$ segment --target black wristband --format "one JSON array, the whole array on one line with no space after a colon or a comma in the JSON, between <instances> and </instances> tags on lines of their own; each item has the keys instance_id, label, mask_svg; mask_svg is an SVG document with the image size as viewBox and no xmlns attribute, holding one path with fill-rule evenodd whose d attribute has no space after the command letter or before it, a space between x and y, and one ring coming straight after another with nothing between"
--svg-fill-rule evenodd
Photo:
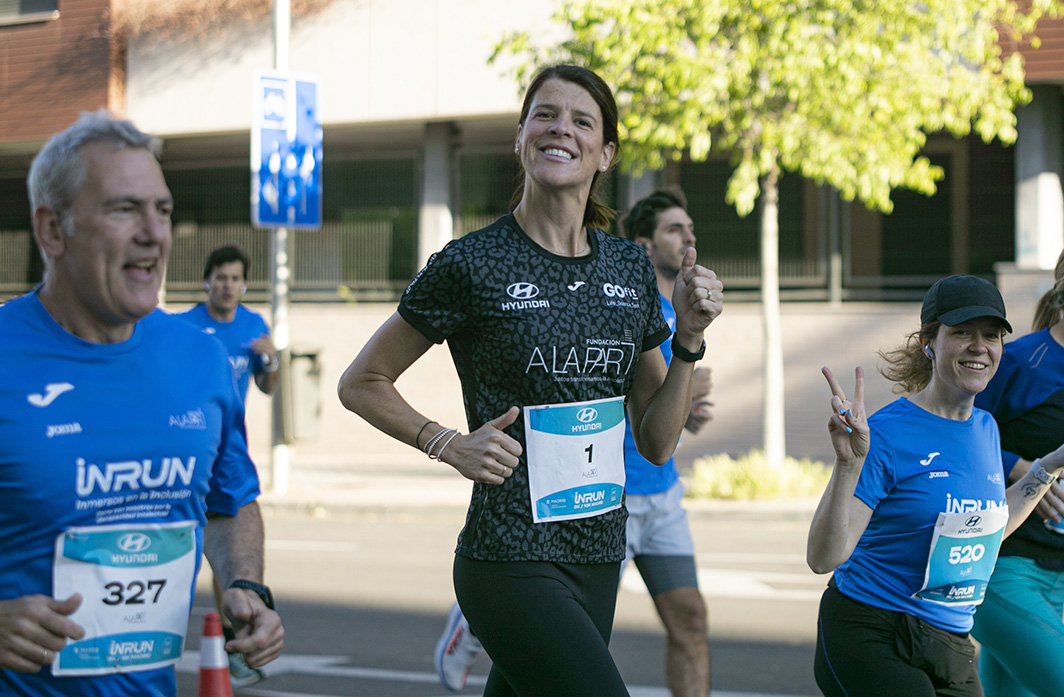
<instances>
[{"instance_id":1,"label":"black wristband","mask_svg":"<svg viewBox=\"0 0 1064 697\"><path fill-rule=\"evenodd\" d=\"M673 357L682 361L692 363L699 361L704 357L706 346L704 339L698 352L691 352L678 343L676 336L674 333L671 344L671 349Z\"/></svg>"},{"instance_id":2,"label":"black wristband","mask_svg":"<svg viewBox=\"0 0 1064 697\"><path fill-rule=\"evenodd\" d=\"M420 437L423 433L425 429L431 424L436 422L429 420L421 427L415 439L415 446L421 449L420 442Z\"/></svg>"},{"instance_id":3,"label":"black wristband","mask_svg":"<svg viewBox=\"0 0 1064 697\"><path fill-rule=\"evenodd\" d=\"M230 588L238 588L252 591L257 594L269 610L275 610L273 595L269 587L263 584L244 579L237 579L231 583Z\"/></svg>"}]
</instances>

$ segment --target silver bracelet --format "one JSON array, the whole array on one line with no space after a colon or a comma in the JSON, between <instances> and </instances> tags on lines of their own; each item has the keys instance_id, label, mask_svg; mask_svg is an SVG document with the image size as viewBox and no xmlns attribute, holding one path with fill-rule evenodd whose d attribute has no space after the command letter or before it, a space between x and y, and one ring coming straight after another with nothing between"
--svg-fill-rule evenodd
<instances>
[{"instance_id":1,"label":"silver bracelet","mask_svg":"<svg viewBox=\"0 0 1064 697\"><path fill-rule=\"evenodd\" d=\"M448 434L457 432L456 429L448 428L444 428L430 438L422 449L431 459L435 459L432 455L432 451L435 445L448 435Z\"/></svg>"},{"instance_id":2,"label":"silver bracelet","mask_svg":"<svg viewBox=\"0 0 1064 697\"><path fill-rule=\"evenodd\" d=\"M1059 473L1050 473L1043 468L1040 461L1040 458L1036 458L1032 464L1030 469L1030 473L1043 484L1050 485L1056 480Z\"/></svg>"},{"instance_id":3,"label":"silver bracelet","mask_svg":"<svg viewBox=\"0 0 1064 697\"><path fill-rule=\"evenodd\" d=\"M453 430L450 436L443 442L435 456L429 452L429 458L436 460L441 460L443 451L447 446L459 433L457 430Z\"/></svg>"}]
</instances>

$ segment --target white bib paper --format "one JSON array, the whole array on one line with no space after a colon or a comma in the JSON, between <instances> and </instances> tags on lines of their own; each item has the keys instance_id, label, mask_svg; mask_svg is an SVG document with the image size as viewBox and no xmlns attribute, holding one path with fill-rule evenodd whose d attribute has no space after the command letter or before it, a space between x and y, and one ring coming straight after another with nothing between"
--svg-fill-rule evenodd
<instances>
[{"instance_id":1,"label":"white bib paper","mask_svg":"<svg viewBox=\"0 0 1064 697\"><path fill-rule=\"evenodd\" d=\"M625 479L623 450L625 422L624 401L621 397L574 403L523 407L524 416L530 496L534 523L577 519L595 516L619 508L622 504Z\"/></svg>"},{"instance_id":2,"label":"white bib paper","mask_svg":"<svg viewBox=\"0 0 1064 697\"><path fill-rule=\"evenodd\" d=\"M58 654L51 671L56 676L98 675L156 668L176 663L180 659L189 617L196 558L195 521L177 523L80 527L67 530L56 538L53 578L56 598L64 599L76 592L83 596L83 603L70 618L85 629L85 638L72 641Z\"/></svg>"},{"instance_id":3,"label":"white bib paper","mask_svg":"<svg viewBox=\"0 0 1064 697\"><path fill-rule=\"evenodd\" d=\"M979 605L983 600L987 585L992 574L1009 515L1007 506L962 513L939 513L932 540L923 587L912 596L947 605Z\"/></svg>"}]
</instances>

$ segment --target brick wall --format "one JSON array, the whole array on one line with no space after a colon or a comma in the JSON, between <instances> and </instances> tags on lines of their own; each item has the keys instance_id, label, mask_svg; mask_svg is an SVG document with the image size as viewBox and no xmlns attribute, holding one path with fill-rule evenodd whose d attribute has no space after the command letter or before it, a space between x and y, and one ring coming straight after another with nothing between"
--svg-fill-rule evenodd
<instances>
[{"instance_id":1,"label":"brick wall","mask_svg":"<svg viewBox=\"0 0 1064 697\"><path fill-rule=\"evenodd\" d=\"M1025 72L1027 85L1064 82L1064 19L1044 19L1039 23L1035 33L1041 42L1038 49L1032 49L1028 43L1018 47L1025 60ZM1009 48L1006 43L1005 50Z\"/></svg>"},{"instance_id":2,"label":"brick wall","mask_svg":"<svg viewBox=\"0 0 1064 697\"><path fill-rule=\"evenodd\" d=\"M57 20L28 24L0 25L0 143L41 141L72 123L81 111L109 106L109 93L112 70L112 49L110 35L111 0L60 0L59 5L60 16Z\"/></svg>"}]
</instances>

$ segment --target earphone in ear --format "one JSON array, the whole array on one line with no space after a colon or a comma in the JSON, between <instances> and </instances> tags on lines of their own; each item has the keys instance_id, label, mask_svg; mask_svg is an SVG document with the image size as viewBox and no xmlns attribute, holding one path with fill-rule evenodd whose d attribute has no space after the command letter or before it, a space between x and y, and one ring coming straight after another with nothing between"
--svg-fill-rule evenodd
<instances>
[{"instance_id":1,"label":"earphone in ear","mask_svg":"<svg viewBox=\"0 0 1064 697\"><path fill-rule=\"evenodd\" d=\"M247 290L247 286L246 285L242 285L244 286L241 286L241 294L245 294Z\"/></svg>"},{"instance_id":2,"label":"earphone in ear","mask_svg":"<svg viewBox=\"0 0 1064 697\"><path fill-rule=\"evenodd\" d=\"M934 355L932 351L929 347L929 344L925 344L924 349L925 354L931 359L933 360L934 359Z\"/></svg>"},{"instance_id":3,"label":"earphone in ear","mask_svg":"<svg viewBox=\"0 0 1064 697\"><path fill-rule=\"evenodd\" d=\"M208 292L210 287L208 282L206 281L204 281L203 285L203 289Z\"/></svg>"}]
</instances>

